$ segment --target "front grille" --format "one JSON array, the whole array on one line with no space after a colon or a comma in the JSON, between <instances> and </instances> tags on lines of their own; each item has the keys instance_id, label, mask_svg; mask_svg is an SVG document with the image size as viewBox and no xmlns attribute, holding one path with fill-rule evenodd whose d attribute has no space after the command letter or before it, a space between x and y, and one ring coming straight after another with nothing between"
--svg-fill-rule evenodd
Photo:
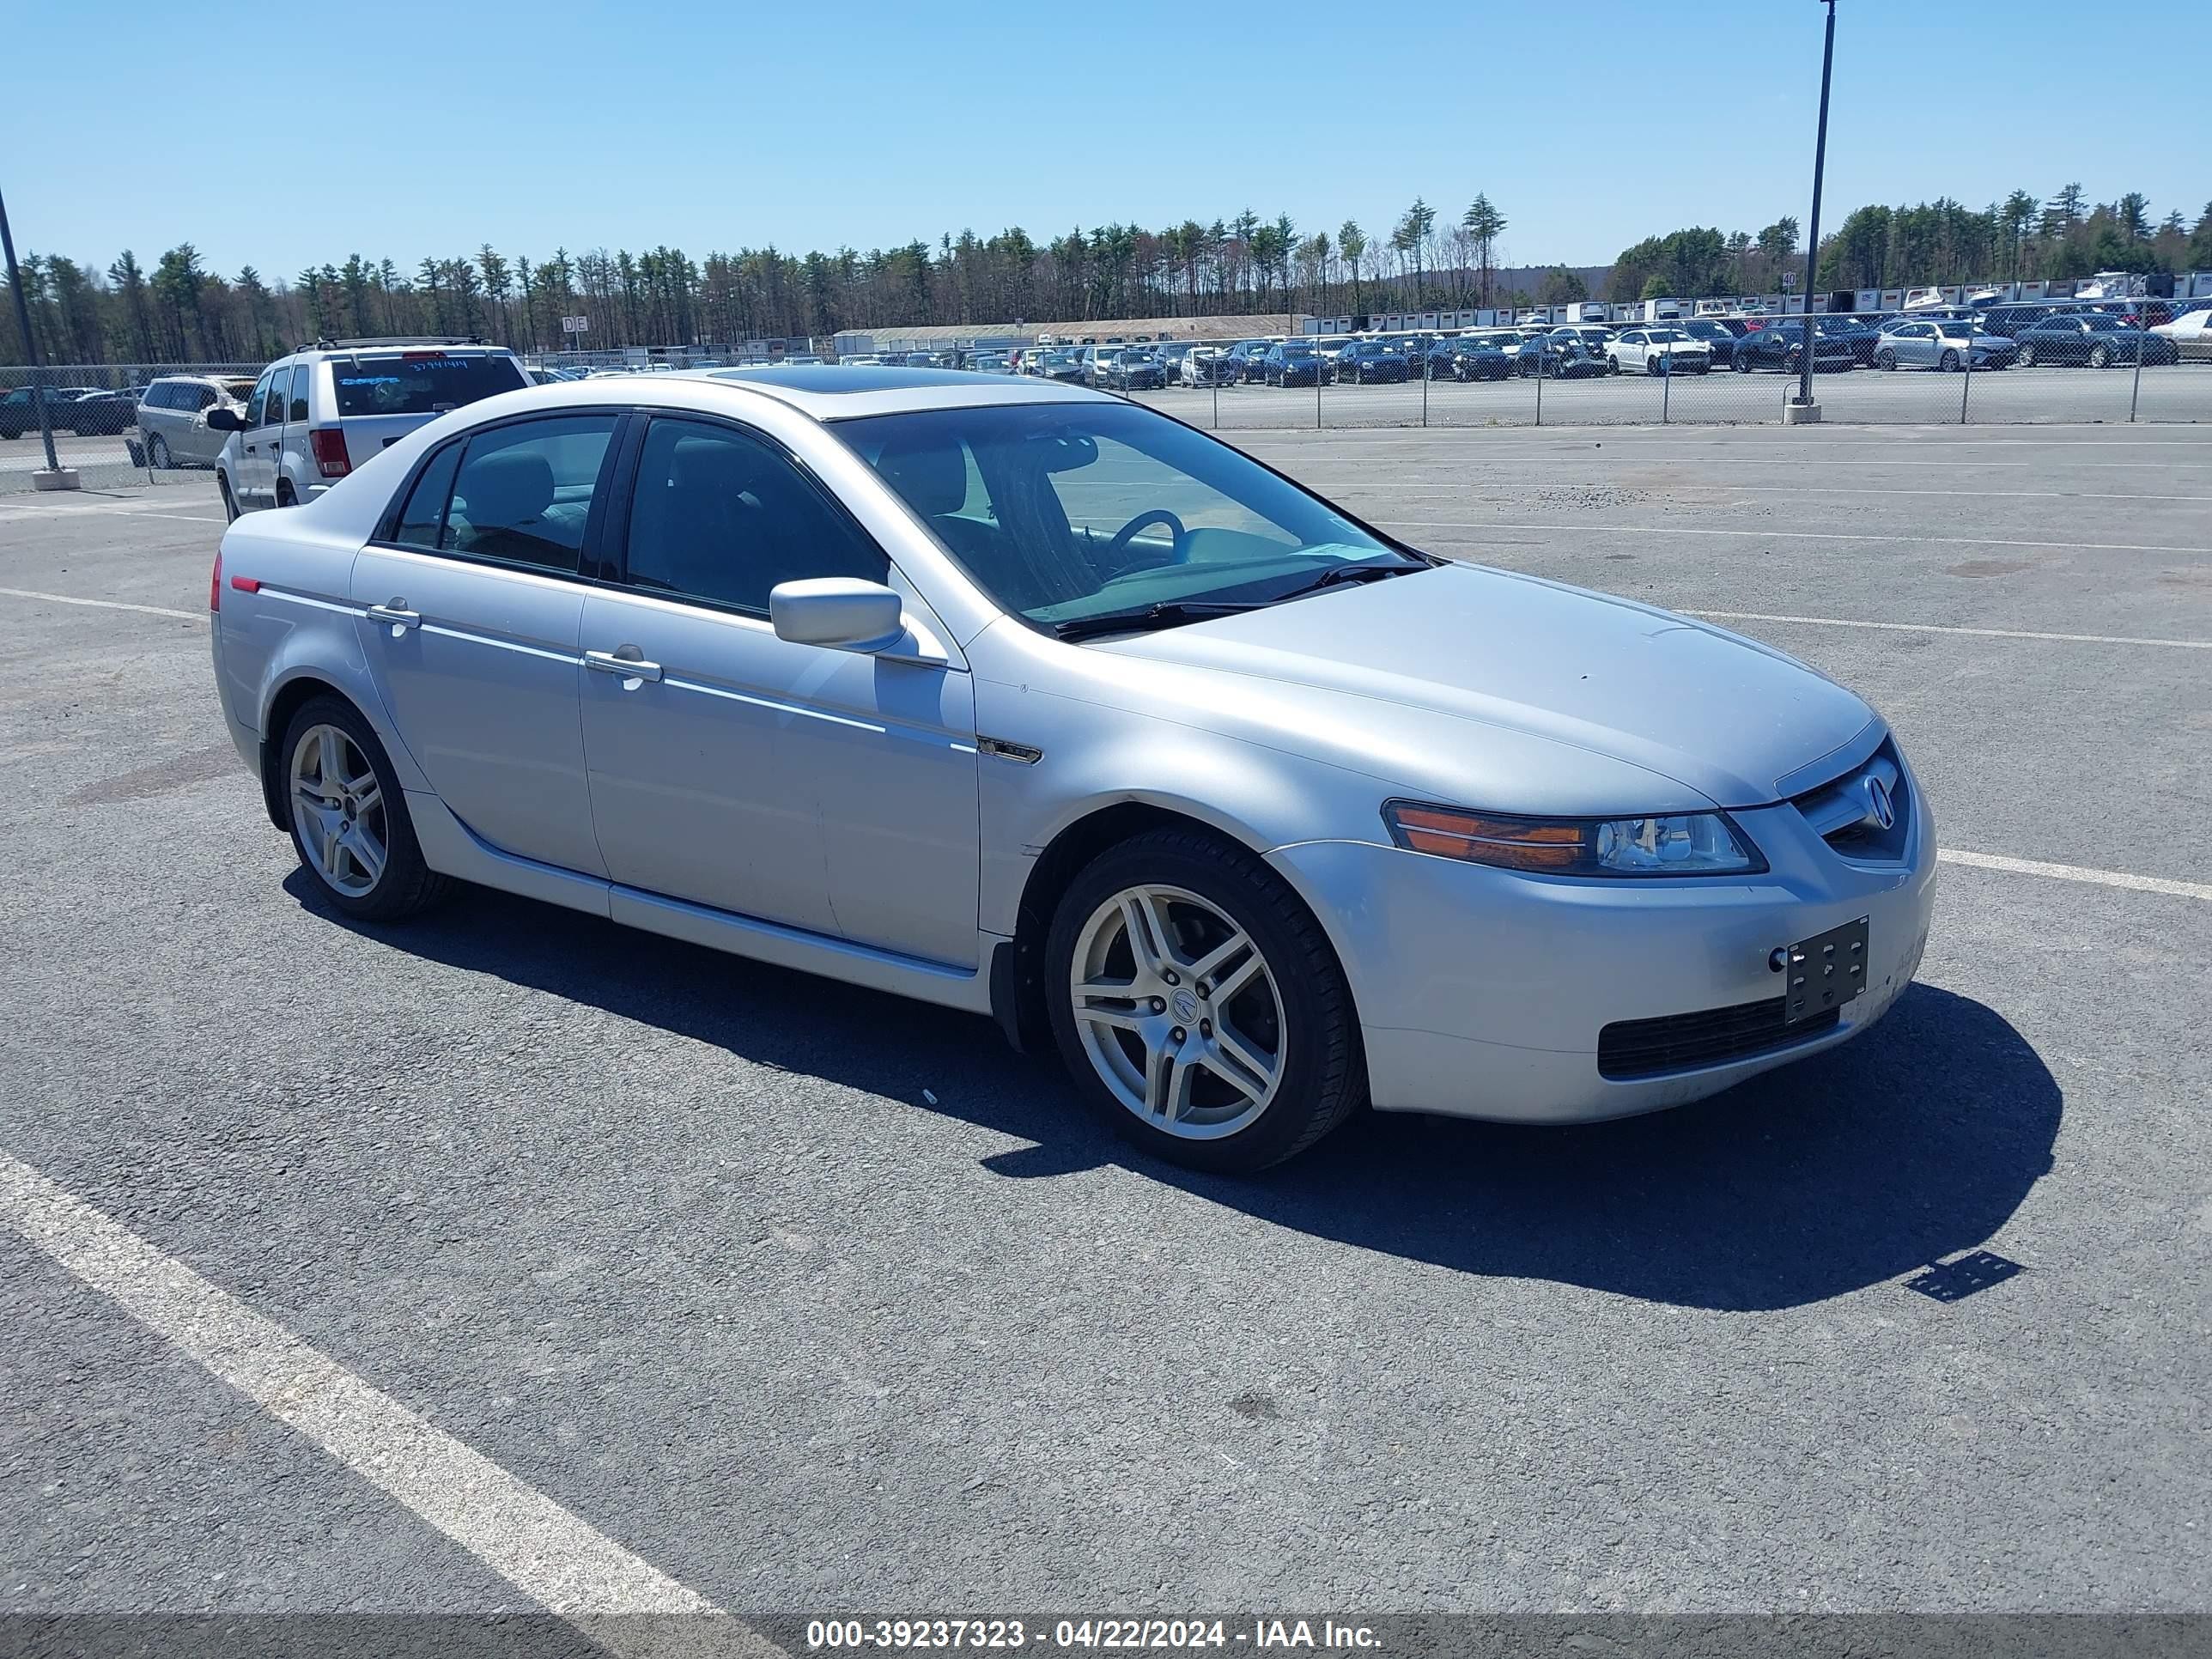
<instances>
[{"instance_id":1,"label":"front grille","mask_svg":"<svg viewBox=\"0 0 2212 1659\"><path fill-rule=\"evenodd\" d=\"M1864 861L1896 861L1904 858L1913 805L1909 785L1892 740L1886 738L1881 747L1862 764L1822 785L1792 798L1792 803L1824 841L1842 856ZM1888 801L1893 823L1884 828L1875 816L1869 784L1877 785Z\"/></svg>"},{"instance_id":2,"label":"front grille","mask_svg":"<svg viewBox=\"0 0 2212 1659\"><path fill-rule=\"evenodd\" d=\"M1645 1078L1715 1065L1784 1048L1835 1028L1840 1014L1834 1008L1793 1024L1786 1023L1784 998L1778 998L1697 1012L1608 1024L1600 1030L1598 1053L1599 1073L1610 1080Z\"/></svg>"}]
</instances>

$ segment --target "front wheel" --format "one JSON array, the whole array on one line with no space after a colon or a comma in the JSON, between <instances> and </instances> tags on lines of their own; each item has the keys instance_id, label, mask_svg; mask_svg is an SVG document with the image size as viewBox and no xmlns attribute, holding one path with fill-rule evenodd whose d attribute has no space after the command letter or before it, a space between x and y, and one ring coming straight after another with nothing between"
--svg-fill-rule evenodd
<instances>
[{"instance_id":1,"label":"front wheel","mask_svg":"<svg viewBox=\"0 0 2212 1659\"><path fill-rule=\"evenodd\" d=\"M240 512L232 492L227 476L219 472L217 480L219 495L227 523L235 523L240 515Z\"/></svg>"},{"instance_id":2,"label":"front wheel","mask_svg":"<svg viewBox=\"0 0 2212 1659\"><path fill-rule=\"evenodd\" d=\"M2111 349L2102 344L2093 348L2088 358L2088 365L2094 369L2102 369L2109 367L2113 360Z\"/></svg>"},{"instance_id":3,"label":"front wheel","mask_svg":"<svg viewBox=\"0 0 2212 1659\"><path fill-rule=\"evenodd\" d=\"M1941 372L1957 372L1960 367L1960 361L1957 353L1951 350L1947 350L1942 353L1938 367Z\"/></svg>"},{"instance_id":4,"label":"front wheel","mask_svg":"<svg viewBox=\"0 0 2212 1659\"><path fill-rule=\"evenodd\" d=\"M1749 374L1753 366L1748 354L1740 354L1733 358L1733 368L1737 374Z\"/></svg>"},{"instance_id":5,"label":"front wheel","mask_svg":"<svg viewBox=\"0 0 2212 1659\"><path fill-rule=\"evenodd\" d=\"M353 705L333 695L313 697L293 716L283 740L284 799L296 853L327 901L347 915L368 921L396 921L414 915L446 896L451 879L431 871L423 860L391 762L373 729Z\"/></svg>"},{"instance_id":6,"label":"front wheel","mask_svg":"<svg viewBox=\"0 0 2212 1659\"><path fill-rule=\"evenodd\" d=\"M1887 348L1877 352L1874 362L1877 369L1885 372L1893 372L1898 365L1894 352Z\"/></svg>"},{"instance_id":7,"label":"front wheel","mask_svg":"<svg viewBox=\"0 0 2212 1659\"><path fill-rule=\"evenodd\" d=\"M1302 1152L1351 1115L1365 1099L1364 1068L1350 990L1321 927L1283 880L1249 851L1195 829L1164 828L1139 836L1103 854L1078 878L1056 909L1047 949L1051 1018L1059 1048L1081 1091L1137 1145L1179 1163L1221 1172L1251 1173Z\"/></svg>"},{"instance_id":8,"label":"front wheel","mask_svg":"<svg viewBox=\"0 0 2212 1659\"><path fill-rule=\"evenodd\" d=\"M2016 357L2017 365L2023 368L2033 368L2036 362L2036 348L2031 343L2020 345Z\"/></svg>"}]
</instances>

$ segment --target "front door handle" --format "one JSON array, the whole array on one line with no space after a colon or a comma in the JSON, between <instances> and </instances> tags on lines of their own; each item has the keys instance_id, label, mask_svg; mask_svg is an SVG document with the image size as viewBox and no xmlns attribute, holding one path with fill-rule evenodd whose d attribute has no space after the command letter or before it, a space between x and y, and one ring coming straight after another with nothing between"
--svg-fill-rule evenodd
<instances>
[{"instance_id":1,"label":"front door handle","mask_svg":"<svg viewBox=\"0 0 2212 1659\"><path fill-rule=\"evenodd\" d=\"M643 659L639 647L633 644L624 644L612 653L590 650L584 652L584 665L589 669L629 679L659 682L663 677L661 665Z\"/></svg>"},{"instance_id":2,"label":"front door handle","mask_svg":"<svg viewBox=\"0 0 2212 1659\"><path fill-rule=\"evenodd\" d=\"M407 607L407 602L402 598L396 596L386 604L368 605L365 613L371 620L392 626L396 636L410 627L419 627L422 619L419 613Z\"/></svg>"}]
</instances>

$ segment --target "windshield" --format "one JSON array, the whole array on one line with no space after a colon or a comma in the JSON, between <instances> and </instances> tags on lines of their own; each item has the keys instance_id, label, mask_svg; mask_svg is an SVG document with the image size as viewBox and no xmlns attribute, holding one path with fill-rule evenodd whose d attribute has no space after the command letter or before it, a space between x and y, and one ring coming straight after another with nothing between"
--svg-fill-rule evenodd
<instances>
[{"instance_id":1,"label":"windshield","mask_svg":"<svg viewBox=\"0 0 2212 1659\"><path fill-rule=\"evenodd\" d=\"M428 415L526 385L513 358L501 355L452 356L434 352L341 358L333 362L333 376L339 416Z\"/></svg>"},{"instance_id":2,"label":"windshield","mask_svg":"<svg viewBox=\"0 0 2212 1659\"><path fill-rule=\"evenodd\" d=\"M1671 329L1655 329L1649 331L1647 338L1653 342L1679 342L1686 340L1688 337L1680 330Z\"/></svg>"},{"instance_id":3,"label":"windshield","mask_svg":"<svg viewBox=\"0 0 2212 1659\"><path fill-rule=\"evenodd\" d=\"M2093 331L2107 331L2120 329L2125 326L2121 320L2107 314L2095 313L2082 316L2078 319Z\"/></svg>"},{"instance_id":4,"label":"windshield","mask_svg":"<svg viewBox=\"0 0 2212 1659\"><path fill-rule=\"evenodd\" d=\"M947 551L1001 606L1046 628L1156 605L1263 603L1305 587L1338 567L1377 561L1395 568L1416 564L1291 483L1226 446L1175 421L1134 405L1019 404L927 410L839 422L830 427L933 531Z\"/></svg>"}]
</instances>

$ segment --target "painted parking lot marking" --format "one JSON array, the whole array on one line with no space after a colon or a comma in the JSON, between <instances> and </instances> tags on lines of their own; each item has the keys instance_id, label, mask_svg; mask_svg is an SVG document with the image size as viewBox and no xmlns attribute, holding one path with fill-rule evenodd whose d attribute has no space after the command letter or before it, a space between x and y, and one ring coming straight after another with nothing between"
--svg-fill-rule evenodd
<instances>
[{"instance_id":1,"label":"painted parking lot marking","mask_svg":"<svg viewBox=\"0 0 2212 1659\"><path fill-rule=\"evenodd\" d=\"M2212 901L2212 884L2157 878L1943 848L1937 855L1942 862L2016 874L2030 875L2203 900Z\"/></svg>"},{"instance_id":2,"label":"painted parking lot marking","mask_svg":"<svg viewBox=\"0 0 2212 1659\"><path fill-rule=\"evenodd\" d=\"M21 1161L0 1152L0 1221L275 1419L318 1445L347 1469L385 1492L552 1613L617 1652L651 1634L655 1650L667 1650L662 1637L640 1623L639 1615L698 1618L698 1651L783 1659L781 1650L459 1440L446 1433Z\"/></svg>"},{"instance_id":3,"label":"painted parking lot marking","mask_svg":"<svg viewBox=\"0 0 2212 1659\"><path fill-rule=\"evenodd\" d=\"M1772 613L1753 613L1674 607L1681 614L1711 620L1768 623L2059 642L2212 650L2212 641L2118 636L1808 617Z\"/></svg>"},{"instance_id":4,"label":"painted parking lot marking","mask_svg":"<svg viewBox=\"0 0 2212 1659\"><path fill-rule=\"evenodd\" d=\"M165 607L9 587L0 587L0 595L51 603L143 613L198 622L205 620L202 613Z\"/></svg>"}]
</instances>

